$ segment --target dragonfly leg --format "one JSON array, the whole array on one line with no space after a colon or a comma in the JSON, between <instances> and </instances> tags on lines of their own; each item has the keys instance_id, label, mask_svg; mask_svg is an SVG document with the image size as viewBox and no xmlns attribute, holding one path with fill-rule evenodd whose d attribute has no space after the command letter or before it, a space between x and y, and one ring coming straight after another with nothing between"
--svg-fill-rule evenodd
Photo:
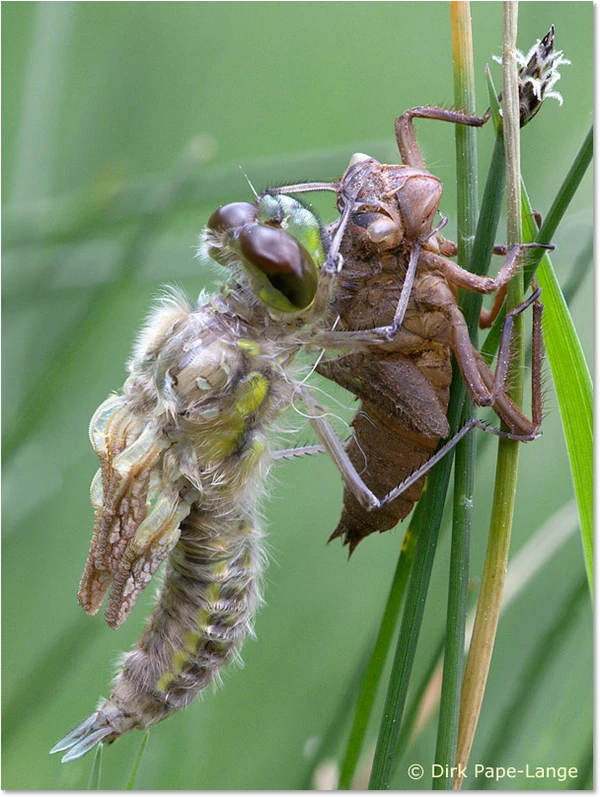
<instances>
[{"instance_id":1,"label":"dragonfly leg","mask_svg":"<svg viewBox=\"0 0 600 797\"><path fill-rule=\"evenodd\" d=\"M498 290L508 283L522 265L517 258L523 249L537 248L554 249L554 246L534 242L518 244L509 248L505 259L495 278L475 274L464 269L452 261L428 251L423 251L421 256L425 265L432 269L442 270L447 281L461 288L474 292L485 294L491 294Z\"/></svg>"},{"instance_id":2,"label":"dragonfly leg","mask_svg":"<svg viewBox=\"0 0 600 797\"><path fill-rule=\"evenodd\" d=\"M297 457L308 456L323 453L326 451L325 446L317 444L318 445L311 445L279 450L272 453L271 458L276 461L279 460L291 459Z\"/></svg>"},{"instance_id":3,"label":"dragonfly leg","mask_svg":"<svg viewBox=\"0 0 600 797\"><path fill-rule=\"evenodd\" d=\"M369 511L380 507L380 501L364 482L346 453L345 446L338 437L334 429L326 417L326 412L307 388L302 385L299 389L300 395L309 415L309 421L340 473L344 482L352 492L363 507Z\"/></svg>"},{"instance_id":4,"label":"dragonfly leg","mask_svg":"<svg viewBox=\"0 0 600 797\"><path fill-rule=\"evenodd\" d=\"M481 127L489 118L489 111L482 117L476 116L438 107L416 107L406 111L396 119L395 126L396 138L403 163L413 168L424 170L426 168L417 143L413 122L413 118L424 118L443 121L470 126Z\"/></svg>"},{"instance_id":5,"label":"dragonfly leg","mask_svg":"<svg viewBox=\"0 0 600 797\"><path fill-rule=\"evenodd\" d=\"M301 183L277 187L271 188L263 192L260 196L268 195L283 194L306 193L310 192L329 191L337 193L340 186L339 182L318 182L313 182Z\"/></svg>"},{"instance_id":6,"label":"dragonfly leg","mask_svg":"<svg viewBox=\"0 0 600 797\"><path fill-rule=\"evenodd\" d=\"M541 320L544 307L539 299L540 289L534 281L534 291L522 304L508 313L503 323L496 370L493 375L482 357L472 346L464 318L456 306L449 307L449 318L452 329L452 346L466 386L472 401L480 406L491 406L500 418L520 440L531 440L538 436L542 412L542 374L543 352ZM533 303L532 356L532 419L528 419L512 400L505 394L505 389L510 359L510 341L512 328L515 317L526 310Z\"/></svg>"},{"instance_id":7,"label":"dragonfly leg","mask_svg":"<svg viewBox=\"0 0 600 797\"><path fill-rule=\"evenodd\" d=\"M508 286L504 284L498 291L495 296L494 303L492 307L489 311L484 308L480 311L479 326L482 329L486 329L491 327L497 316L505 300Z\"/></svg>"},{"instance_id":8,"label":"dragonfly leg","mask_svg":"<svg viewBox=\"0 0 600 797\"><path fill-rule=\"evenodd\" d=\"M520 305L507 314L503 323L500 343L498 351L496 371L493 375L482 358L479 363L480 372L492 396L492 407L496 413L512 431L521 435L521 439L533 439L538 436L542 418L542 383L543 349L542 326L543 305L539 298L541 290L534 279L534 292ZM531 371L532 389L532 416L529 420L522 412L508 397L504 391L510 362L510 340L514 318L533 303Z\"/></svg>"},{"instance_id":9,"label":"dragonfly leg","mask_svg":"<svg viewBox=\"0 0 600 797\"><path fill-rule=\"evenodd\" d=\"M433 454L429 460L380 499L368 487L350 460L345 449L345 444L340 441L335 431L327 419L325 411L306 387L302 386L299 389L304 403L310 415L310 422L323 444L324 448L333 460L344 482L362 506L368 511L377 510L396 499L424 476L442 459L448 454L467 433L476 428L503 438L521 441L529 441L535 438L527 434L518 434L497 429L476 418L469 419L458 432Z\"/></svg>"}]
</instances>

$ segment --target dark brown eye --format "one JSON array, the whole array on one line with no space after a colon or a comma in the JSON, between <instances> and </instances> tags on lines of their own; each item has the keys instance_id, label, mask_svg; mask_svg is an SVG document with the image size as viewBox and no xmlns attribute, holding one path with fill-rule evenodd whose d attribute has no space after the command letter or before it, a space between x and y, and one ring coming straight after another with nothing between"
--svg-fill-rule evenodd
<instances>
[{"instance_id":1,"label":"dark brown eye","mask_svg":"<svg viewBox=\"0 0 600 797\"><path fill-rule=\"evenodd\" d=\"M272 286L286 297L291 304L299 309L307 308L314 299L318 277L316 266L306 249L297 241L281 229L256 223L246 225L241 231L239 237L240 250L245 259L262 272L268 279Z\"/></svg>"},{"instance_id":2,"label":"dark brown eye","mask_svg":"<svg viewBox=\"0 0 600 797\"><path fill-rule=\"evenodd\" d=\"M359 212L352 214L351 219L353 224L362 228L366 229L375 221L381 218L382 214L377 212L371 212L368 211L364 212Z\"/></svg>"},{"instance_id":3,"label":"dark brown eye","mask_svg":"<svg viewBox=\"0 0 600 797\"><path fill-rule=\"evenodd\" d=\"M255 221L257 216L257 210L254 204L243 202L233 202L225 205L216 210L211 216L208 221L207 227L214 232L224 232L230 229L242 226Z\"/></svg>"}]
</instances>

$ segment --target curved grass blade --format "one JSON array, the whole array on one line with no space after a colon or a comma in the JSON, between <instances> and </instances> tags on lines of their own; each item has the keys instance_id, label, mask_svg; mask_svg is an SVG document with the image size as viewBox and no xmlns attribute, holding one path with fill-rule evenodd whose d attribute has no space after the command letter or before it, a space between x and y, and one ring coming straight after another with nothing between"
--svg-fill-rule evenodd
<instances>
[{"instance_id":1,"label":"curved grass blade","mask_svg":"<svg viewBox=\"0 0 600 797\"><path fill-rule=\"evenodd\" d=\"M149 738L150 732L148 728L144 734L140 748L129 780L126 787L126 790L133 790L138 771L143 755L146 746Z\"/></svg>"},{"instance_id":2,"label":"curved grass blade","mask_svg":"<svg viewBox=\"0 0 600 797\"><path fill-rule=\"evenodd\" d=\"M422 519L424 502L422 499L417 505L402 543L402 548L382 618L380 628L368 662L364 671L353 723L341 768L338 789L343 790L350 789L363 746L376 695L400 612L413 559L419 529Z\"/></svg>"},{"instance_id":3,"label":"curved grass blade","mask_svg":"<svg viewBox=\"0 0 600 797\"><path fill-rule=\"evenodd\" d=\"M101 744L97 746L88 784L88 790L100 790L101 786L102 764L104 745Z\"/></svg>"},{"instance_id":4,"label":"curved grass blade","mask_svg":"<svg viewBox=\"0 0 600 797\"><path fill-rule=\"evenodd\" d=\"M590 591L593 599L593 391L591 378L574 324L549 257L544 255L537 272L537 278L542 290L545 310L544 321L544 338L560 410L578 506L585 562ZM535 237L529 199L523 186L523 210L524 224L528 224L527 237Z\"/></svg>"},{"instance_id":5,"label":"curved grass blade","mask_svg":"<svg viewBox=\"0 0 600 797\"><path fill-rule=\"evenodd\" d=\"M525 271L525 279L528 283L535 272L542 290L544 307L544 340L559 404L579 512L585 563L592 597L593 591L593 391L591 378L574 324L548 254L540 250L534 250ZM560 189L540 230L536 229L532 215L532 207L523 181L521 179L521 192L523 235L525 241L550 242L591 161L593 153L593 128L591 128ZM482 352L489 363L497 348L501 325L504 315L502 311L482 347ZM494 89L488 72L491 97Z\"/></svg>"}]
</instances>

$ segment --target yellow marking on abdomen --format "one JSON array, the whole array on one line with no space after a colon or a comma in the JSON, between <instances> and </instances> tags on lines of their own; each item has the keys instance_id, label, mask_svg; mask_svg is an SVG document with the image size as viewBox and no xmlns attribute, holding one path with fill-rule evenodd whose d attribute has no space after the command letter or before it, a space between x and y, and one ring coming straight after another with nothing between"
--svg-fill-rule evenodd
<instances>
[{"instance_id":1,"label":"yellow marking on abdomen","mask_svg":"<svg viewBox=\"0 0 600 797\"><path fill-rule=\"evenodd\" d=\"M256 411L265 399L268 391L268 381L262 373L254 371L249 373L241 382L235 393L235 409L244 419Z\"/></svg>"},{"instance_id":2,"label":"yellow marking on abdomen","mask_svg":"<svg viewBox=\"0 0 600 797\"><path fill-rule=\"evenodd\" d=\"M161 692L165 692L168 685L176 677L176 673L171 672L167 672L160 678L156 684L156 689Z\"/></svg>"},{"instance_id":3,"label":"yellow marking on abdomen","mask_svg":"<svg viewBox=\"0 0 600 797\"><path fill-rule=\"evenodd\" d=\"M257 411L266 399L269 389L268 379L261 372L253 371L248 374L239 384L233 396L233 407L219 418L218 425L215 424L214 442L212 448L213 454L219 457L227 456L237 450L243 442L248 429L251 418Z\"/></svg>"},{"instance_id":4,"label":"yellow marking on abdomen","mask_svg":"<svg viewBox=\"0 0 600 797\"><path fill-rule=\"evenodd\" d=\"M246 354L250 356L258 356L260 353L260 348L259 344L254 341L247 339L240 338L237 342L237 346Z\"/></svg>"}]
</instances>

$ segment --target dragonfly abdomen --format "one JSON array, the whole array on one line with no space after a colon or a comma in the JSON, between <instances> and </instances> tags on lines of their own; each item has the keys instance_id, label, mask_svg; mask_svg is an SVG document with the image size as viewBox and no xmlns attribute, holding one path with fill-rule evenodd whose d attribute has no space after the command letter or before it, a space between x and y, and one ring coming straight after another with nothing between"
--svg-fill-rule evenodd
<instances>
[{"instance_id":1,"label":"dragonfly abdomen","mask_svg":"<svg viewBox=\"0 0 600 797\"><path fill-rule=\"evenodd\" d=\"M156 606L135 648L124 657L122 671L106 704L100 708L100 714L117 706L123 713L123 722L117 722L109 740L135 728L146 728L188 705L201 691L219 679L220 670L232 660L239 657L239 650L251 627L252 618L260 601L259 584L263 558L262 531L253 516L236 512L216 518L196 507L182 524L180 540L171 554Z\"/></svg>"}]
</instances>

